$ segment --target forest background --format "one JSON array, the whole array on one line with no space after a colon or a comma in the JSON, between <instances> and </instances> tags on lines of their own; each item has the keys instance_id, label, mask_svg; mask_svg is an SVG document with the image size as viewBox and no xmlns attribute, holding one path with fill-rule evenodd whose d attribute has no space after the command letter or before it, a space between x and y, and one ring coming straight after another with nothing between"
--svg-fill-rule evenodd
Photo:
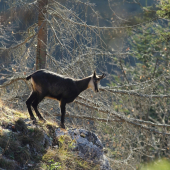
<instances>
[{"instance_id":1,"label":"forest background","mask_svg":"<svg viewBox=\"0 0 170 170\"><path fill-rule=\"evenodd\" d=\"M0 81L1 85L0 96L4 104L14 109L26 111L26 107L25 102L30 92L30 84L23 81L24 77L38 69L45 68L58 73L64 75L74 78L82 78L93 73L94 69L99 74L104 72L108 76L101 81L100 92L95 94L90 90L85 91L78 97L74 103L67 105L67 115L66 124L68 128L75 127L80 127L94 132L97 134L107 150L107 156L113 169L139 169L142 163L150 162L162 158L170 159L170 134L169 130L170 112L170 93L169 89L170 77L170 62L169 49L170 35L169 31L170 5L170 0L93 0L41 0L37 1L29 0L23 0L19 1L15 0L0 0ZM51 120L60 121L60 110L57 102L49 100L45 100L39 105L41 111L46 119Z\"/></svg>"}]
</instances>

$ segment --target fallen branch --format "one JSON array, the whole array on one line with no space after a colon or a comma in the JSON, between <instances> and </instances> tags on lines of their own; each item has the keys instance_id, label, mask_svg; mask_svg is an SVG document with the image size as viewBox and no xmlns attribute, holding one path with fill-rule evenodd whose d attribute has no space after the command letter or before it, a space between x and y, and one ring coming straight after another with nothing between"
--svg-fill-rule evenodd
<instances>
[{"instance_id":1,"label":"fallen branch","mask_svg":"<svg viewBox=\"0 0 170 170\"><path fill-rule=\"evenodd\" d=\"M107 87L100 87L100 91L108 91L114 93L126 95L137 96L137 97L150 98L150 99L155 98L169 98L170 96L170 95L153 95L141 94L136 92L123 90L118 90Z\"/></svg>"},{"instance_id":2,"label":"fallen branch","mask_svg":"<svg viewBox=\"0 0 170 170\"><path fill-rule=\"evenodd\" d=\"M23 76L19 77L13 77L9 79L11 80L7 81L1 85L0 84L0 88L3 88L9 85L10 85L15 82L20 80L24 80L25 82L26 76Z\"/></svg>"},{"instance_id":3,"label":"fallen branch","mask_svg":"<svg viewBox=\"0 0 170 170\"><path fill-rule=\"evenodd\" d=\"M119 120L115 119L110 119L110 120L102 118L90 117L83 115L80 116L78 115L66 114L65 117L73 118L84 119L95 121L97 121L107 123L116 122L114 121L119 122ZM55 114L55 116L61 116L61 114Z\"/></svg>"},{"instance_id":4,"label":"fallen branch","mask_svg":"<svg viewBox=\"0 0 170 170\"><path fill-rule=\"evenodd\" d=\"M130 121L137 122L147 125L153 126L162 127L170 128L170 125L165 124L155 123L149 121L139 120L141 119L128 118ZM94 101L87 99L83 98L85 97L80 96L76 97L80 100L82 100L87 103L89 103L94 106L97 107L103 108L104 106L103 103L101 106L101 103L95 103ZM122 115L122 113L117 112L118 115ZM104 109L103 109L103 113L104 111ZM107 112L105 112L105 113L109 113ZM76 101L79 102L81 101ZM97 109L99 108L94 108ZM91 109L93 109L92 107Z\"/></svg>"},{"instance_id":5,"label":"fallen branch","mask_svg":"<svg viewBox=\"0 0 170 170\"><path fill-rule=\"evenodd\" d=\"M86 104L76 100L75 102L79 104L89 108L97 111L100 112L108 114L110 114L115 117L117 122L126 122L133 125L141 128L142 129L149 130L147 131L153 132L159 134L166 135L170 135L170 133L162 132L156 130L156 129L145 126L145 125L134 122L134 119L129 119L122 115L118 115L118 113L114 112L109 111L111 110L105 109L106 110L92 106L90 106ZM167 126L170 127L169 125L160 125L164 127L166 126L167 128ZM157 126L153 123L152 125L153 125Z\"/></svg>"}]
</instances>

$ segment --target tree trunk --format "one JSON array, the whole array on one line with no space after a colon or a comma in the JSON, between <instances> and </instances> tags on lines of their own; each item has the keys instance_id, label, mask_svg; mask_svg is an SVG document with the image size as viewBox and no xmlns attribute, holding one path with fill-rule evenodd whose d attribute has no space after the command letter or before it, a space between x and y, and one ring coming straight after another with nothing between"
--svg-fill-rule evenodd
<instances>
[{"instance_id":1,"label":"tree trunk","mask_svg":"<svg viewBox=\"0 0 170 170\"><path fill-rule=\"evenodd\" d=\"M38 28L40 28L40 29L38 33L37 51L36 58L36 70L40 69L44 69L45 68L46 60L46 55L47 51L46 53L47 43L47 22L45 18L47 12L46 7L47 3L48 5L48 0L39 0L38 3L39 10L38 19Z\"/></svg>"}]
</instances>

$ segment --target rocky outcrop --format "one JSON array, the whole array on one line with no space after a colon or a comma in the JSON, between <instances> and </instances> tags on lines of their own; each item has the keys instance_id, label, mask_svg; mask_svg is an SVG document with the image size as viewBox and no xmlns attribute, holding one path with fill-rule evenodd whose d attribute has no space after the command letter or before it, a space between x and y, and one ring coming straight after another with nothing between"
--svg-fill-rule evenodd
<instances>
[{"instance_id":1,"label":"rocky outcrop","mask_svg":"<svg viewBox=\"0 0 170 170\"><path fill-rule=\"evenodd\" d=\"M59 157L62 152L62 148L66 147L66 150L68 154L68 160L70 160L69 153L72 152L75 157L79 162L83 161L87 163L89 167L87 169L94 166L102 170L111 170L107 157L104 154L103 144L102 143L95 133L82 129L71 129L67 130L61 129L51 124L34 124L28 119L18 119L15 123L9 122L2 122L0 126L1 131L0 140L0 154L2 155L0 161L0 168L8 170L11 170L11 166L13 170L27 169L31 168L40 169L43 167L49 168L50 166L54 166L62 165L66 167L71 167ZM51 152L53 156L51 158ZM74 158L71 162L74 162ZM77 167L79 166L77 163Z\"/></svg>"},{"instance_id":2,"label":"rocky outcrop","mask_svg":"<svg viewBox=\"0 0 170 170\"><path fill-rule=\"evenodd\" d=\"M67 131L63 131L59 128L58 127L55 131L55 133L56 137L60 137L62 135L67 135L71 136L72 139L76 141L73 151L78 152L78 155L82 158L87 161L92 162L96 164L100 164L100 169L103 170L111 170L111 168L108 160L104 154L103 148L103 144L102 143L95 133L82 129L70 129Z\"/></svg>"}]
</instances>

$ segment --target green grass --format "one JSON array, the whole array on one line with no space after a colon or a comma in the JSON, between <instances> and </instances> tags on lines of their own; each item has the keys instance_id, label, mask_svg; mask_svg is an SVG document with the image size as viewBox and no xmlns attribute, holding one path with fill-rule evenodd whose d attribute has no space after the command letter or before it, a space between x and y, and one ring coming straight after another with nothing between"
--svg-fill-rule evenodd
<instances>
[{"instance_id":1,"label":"green grass","mask_svg":"<svg viewBox=\"0 0 170 170\"><path fill-rule=\"evenodd\" d=\"M146 165L142 166L143 167L139 170L170 170L170 162L169 161L165 159L160 159L162 160L158 160L152 163L150 163Z\"/></svg>"}]
</instances>

